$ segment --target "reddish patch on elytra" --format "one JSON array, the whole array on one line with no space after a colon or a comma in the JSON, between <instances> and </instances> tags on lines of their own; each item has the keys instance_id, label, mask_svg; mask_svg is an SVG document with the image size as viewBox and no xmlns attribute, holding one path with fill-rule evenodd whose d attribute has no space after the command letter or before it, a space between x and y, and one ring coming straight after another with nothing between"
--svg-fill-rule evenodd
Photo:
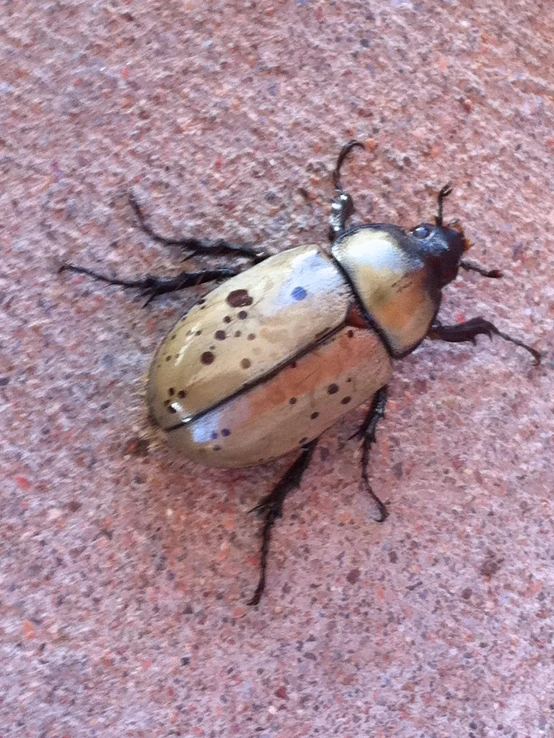
<instances>
[{"instance_id":1,"label":"reddish patch on elytra","mask_svg":"<svg viewBox=\"0 0 554 738\"><path fill-rule=\"evenodd\" d=\"M352 303L349 307L346 317L346 324L350 326L361 328L368 328L367 324L360 310L356 304Z\"/></svg>"}]
</instances>

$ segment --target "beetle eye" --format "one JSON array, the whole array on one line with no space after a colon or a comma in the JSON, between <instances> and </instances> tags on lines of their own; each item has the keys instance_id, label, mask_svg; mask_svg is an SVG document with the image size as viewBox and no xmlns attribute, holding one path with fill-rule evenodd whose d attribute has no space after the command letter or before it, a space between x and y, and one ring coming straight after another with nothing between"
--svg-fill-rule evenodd
<instances>
[{"instance_id":1,"label":"beetle eye","mask_svg":"<svg viewBox=\"0 0 554 738\"><path fill-rule=\"evenodd\" d=\"M419 225L413 229L411 233L415 237L419 239L423 239L428 237L431 233L431 229L426 225Z\"/></svg>"}]
</instances>

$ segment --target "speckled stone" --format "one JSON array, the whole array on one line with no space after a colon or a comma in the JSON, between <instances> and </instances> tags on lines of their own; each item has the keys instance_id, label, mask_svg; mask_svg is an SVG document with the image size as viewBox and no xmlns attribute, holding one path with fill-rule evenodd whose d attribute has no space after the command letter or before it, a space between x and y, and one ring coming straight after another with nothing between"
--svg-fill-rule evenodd
<instances>
[{"instance_id":1,"label":"speckled stone","mask_svg":"<svg viewBox=\"0 0 554 738\"><path fill-rule=\"evenodd\" d=\"M554 4L545 0L412 0L180 1L36 2L6 1L0 14L0 208L1 402L0 733L1 738L134 738L259 736L263 738L534 738L554 736L554 220L552 204L554 173ZM345 167L344 180L357 202L357 218L411 226L434 215L434 192L449 179L457 184L446 213L461 220L474 244L472 258L506 273L504 281L465 275L445 291L444 321L483 316L545 351L543 366L535 369L523 350L494 339L456 347L427 342L396 367L388 412L372 459L371 480L392 513L384 525L373 523L374 508L359 486L359 446L348 439L364 415L360 408L324 436L300 491L291 496L274 536L266 596L257 609L245 606L256 582L260 524L248 512L282 472L284 460L259 469L207 471L146 440L140 381L159 339L196 298L192 293L161 298L143 310L141 299L120 289L55 271L63 259L124 276L177 273L181 252L154 243L137 228L127 197L133 191L158 231L232 239L277 250L325 240L332 168L340 144L354 136L367 143Z\"/></svg>"}]
</instances>

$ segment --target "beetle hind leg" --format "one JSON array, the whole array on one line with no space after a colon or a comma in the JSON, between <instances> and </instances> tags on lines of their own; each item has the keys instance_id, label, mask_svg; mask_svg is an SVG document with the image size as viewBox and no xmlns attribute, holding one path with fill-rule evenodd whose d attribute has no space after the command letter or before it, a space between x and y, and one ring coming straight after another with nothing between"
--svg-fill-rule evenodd
<instances>
[{"instance_id":1,"label":"beetle hind leg","mask_svg":"<svg viewBox=\"0 0 554 738\"><path fill-rule=\"evenodd\" d=\"M384 522L388 516L388 512L386 506L374 492L369 481L368 474L371 447L376 441L376 429L379 422L385 415L385 409L387 401L387 386L384 386L375 393L371 405L361 426L350 438L359 437L363 439L362 446L361 469L361 482L365 489L369 494L377 506L379 515L375 522Z\"/></svg>"},{"instance_id":2,"label":"beetle hind leg","mask_svg":"<svg viewBox=\"0 0 554 738\"><path fill-rule=\"evenodd\" d=\"M248 246L233 244L223 239L216 239L212 241L203 240L192 237L174 238L163 236L153 229L147 221L141 207L135 198L129 194L129 202L141 229L151 238L158 243L167 246L176 246L191 251L190 257L196 254L230 254L236 256L243 256L248 258L257 263L267 258L265 254L257 251L253 248Z\"/></svg>"},{"instance_id":3,"label":"beetle hind leg","mask_svg":"<svg viewBox=\"0 0 554 738\"><path fill-rule=\"evenodd\" d=\"M282 517L282 512L284 501L291 492L300 485L302 477L310 462L317 443L317 438L304 447L295 462L288 469L270 493L262 498L259 504L254 507L250 512L257 512L262 516L264 521L261 533L260 576L254 594L247 604L253 606L258 604L265 589L267 567L271 535L273 527L278 518Z\"/></svg>"},{"instance_id":4,"label":"beetle hind leg","mask_svg":"<svg viewBox=\"0 0 554 738\"><path fill-rule=\"evenodd\" d=\"M92 270L69 263L63 263L58 272L68 271L89 276L94 279L108 284L120 286L126 288L137 289L147 298L145 304L149 304L156 296L173 292L210 281L226 279L236 275L237 271L230 269L218 269L194 271L189 272L183 271L171 278L148 275L143 278L126 280L114 277L110 277Z\"/></svg>"}]
</instances>

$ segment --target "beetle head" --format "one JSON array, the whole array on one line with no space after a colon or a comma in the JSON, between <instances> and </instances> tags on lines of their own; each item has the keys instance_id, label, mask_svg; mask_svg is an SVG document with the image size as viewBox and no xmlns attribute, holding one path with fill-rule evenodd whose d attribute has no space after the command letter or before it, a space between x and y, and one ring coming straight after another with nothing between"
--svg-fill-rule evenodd
<instances>
[{"instance_id":1,"label":"beetle head","mask_svg":"<svg viewBox=\"0 0 554 738\"><path fill-rule=\"evenodd\" d=\"M439 288L443 287L456 278L463 253L469 248L469 244L460 226L453 224L454 227L445 227L441 225L433 225L426 222L415 227L408 233L417 252L421 257L432 269L437 279Z\"/></svg>"}]
</instances>

